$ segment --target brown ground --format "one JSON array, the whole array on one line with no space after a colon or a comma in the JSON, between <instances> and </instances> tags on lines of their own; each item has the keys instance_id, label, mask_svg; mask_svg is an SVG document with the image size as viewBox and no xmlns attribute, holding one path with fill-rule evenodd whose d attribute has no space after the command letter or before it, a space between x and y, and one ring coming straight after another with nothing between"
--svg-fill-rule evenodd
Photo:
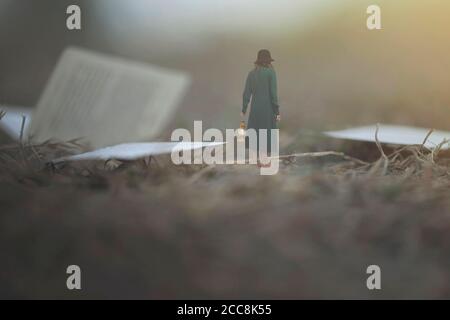
<instances>
[{"instance_id":1,"label":"brown ground","mask_svg":"<svg viewBox=\"0 0 450 320\"><path fill-rule=\"evenodd\" d=\"M148 166L142 161L124 163L113 171L98 162L73 163L55 167L44 165L46 158L74 151L78 145L60 144L21 148L16 145L0 146L0 271L0 297L16 298L450 298L450 166L448 154L441 152L433 155L419 146L408 148L394 157L395 149L384 149L390 158L386 168L377 148L371 144L338 144L322 140L301 145L302 152L334 147L369 163L366 165L336 156L284 158L277 176L260 176L256 166L173 166L168 157L153 158ZM77 263L82 269L82 292L73 292L66 289L66 266ZM373 292L366 289L366 266L376 264L382 268L382 291ZM285 153L300 148L299 144L291 143L283 147Z\"/></svg>"}]
</instances>

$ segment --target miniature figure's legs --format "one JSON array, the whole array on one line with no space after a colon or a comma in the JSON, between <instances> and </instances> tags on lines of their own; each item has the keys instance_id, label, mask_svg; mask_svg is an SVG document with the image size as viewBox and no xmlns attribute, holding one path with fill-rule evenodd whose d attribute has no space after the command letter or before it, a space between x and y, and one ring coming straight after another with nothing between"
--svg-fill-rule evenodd
<instances>
[{"instance_id":1,"label":"miniature figure's legs","mask_svg":"<svg viewBox=\"0 0 450 320\"><path fill-rule=\"evenodd\" d=\"M260 151L259 154L258 162L258 167L270 167L271 165L271 160L267 153Z\"/></svg>"}]
</instances>

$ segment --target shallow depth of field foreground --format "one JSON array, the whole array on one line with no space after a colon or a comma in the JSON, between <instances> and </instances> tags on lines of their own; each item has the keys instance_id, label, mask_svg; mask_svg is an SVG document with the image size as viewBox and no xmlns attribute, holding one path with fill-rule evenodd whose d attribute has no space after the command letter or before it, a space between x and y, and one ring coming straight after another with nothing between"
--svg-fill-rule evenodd
<instances>
[{"instance_id":1,"label":"shallow depth of field foreground","mask_svg":"<svg viewBox=\"0 0 450 320\"><path fill-rule=\"evenodd\" d=\"M148 161L68 163L57 167L45 165L46 158L73 152L80 147L74 142L34 146L2 145L0 156L1 205L0 229L2 296L14 298L332 298L450 298L450 162L448 152L436 150L432 153L419 145L398 149L384 147L387 159L382 157L375 144L349 143L332 145L345 151L349 156L297 157L285 158L280 165L280 172L274 176L260 176L256 165L188 166L173 166L168 156L152 158ZM82 269L82 291L67 291L65 267L77 263ZM366 267L372 264L380 265L382 272L382 290L369 291L366 286ZM331 144L316 137L315 145ZM285 151L297 146L287 145Z\"/></svg>"}]
</instances>

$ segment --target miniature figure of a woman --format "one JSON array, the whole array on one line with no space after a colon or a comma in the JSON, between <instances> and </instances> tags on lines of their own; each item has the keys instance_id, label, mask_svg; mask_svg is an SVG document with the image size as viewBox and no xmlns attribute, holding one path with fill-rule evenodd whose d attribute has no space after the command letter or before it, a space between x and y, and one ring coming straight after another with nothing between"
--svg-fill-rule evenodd
<instances>
[{"instance_id":1,"label":"miniature figure of a woman","mask_svg":"<svg viewBox=\"0 0 450 320\"><path fill-rule=\"evenodd\" d=\"M267 154L270 155L271 149L271 129L277 129L277 123L280 119L277 91L277 80L275 71L272 65L273 60L269 51L264 48L258 52L255 63L255 68L249 72L245 85L243 96L243 104L241 116L244 118L251 98L251 107L248 122L248 129L255 129L258 137L258 158L265 157L259 149L259 129L267 129Z\"/></svg>"}]
</instances>

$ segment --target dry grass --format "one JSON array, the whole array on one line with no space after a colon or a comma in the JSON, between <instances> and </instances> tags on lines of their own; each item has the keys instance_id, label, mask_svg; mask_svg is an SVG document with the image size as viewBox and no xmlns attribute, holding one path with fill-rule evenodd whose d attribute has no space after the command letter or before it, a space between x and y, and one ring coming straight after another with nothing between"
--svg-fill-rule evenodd
<instances>
[{"instance_id":1,"label":"dry grass","mask_svg":"<svg viewBox=\"0 0 450 320\"><path fill-rule=\"evenodd\" d=\"M450 236L450 155L438 147L432 151L421 145L390 149L379 145L371 150L379 160L361 159L338 152L292 154L282 158L279 175L262 177L255 166L174 166L167 157L153 158L149 161L113 162L74 162L56 166L48 165L48 160L83 150L77 141L63 143L49 141L40 145L13 144L0 146L0 229L0 258L2 262L0 297L65 298L341 298L450 298L450 292ZM76 263L82 267L84 289L80 294L65 290L65 266ZM382 292L369 292L365 286L365 268L371 263L382 267Z\"/></svg>"}]
</instances>

